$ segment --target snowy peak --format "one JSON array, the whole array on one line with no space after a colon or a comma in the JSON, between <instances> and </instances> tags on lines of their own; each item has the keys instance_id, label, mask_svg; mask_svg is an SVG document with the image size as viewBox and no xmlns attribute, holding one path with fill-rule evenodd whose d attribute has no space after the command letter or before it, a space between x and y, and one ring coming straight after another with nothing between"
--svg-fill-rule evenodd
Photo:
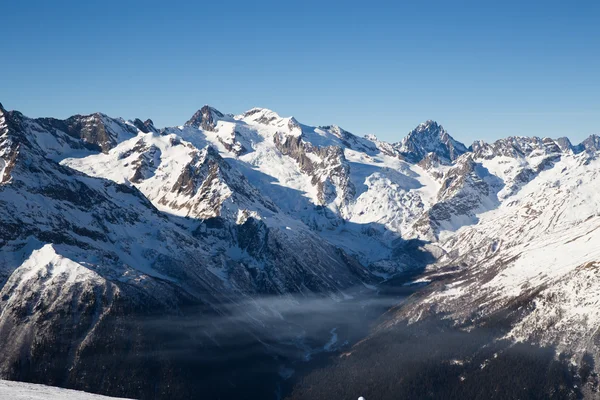
<instances>
[{"instance_id":1,"label":"snowy peak","mask_svg":"<svg viewBox=\"0 0 600 400\"><path fill-rule=\"evenodd\" d=\"M185 124L186 126L190 126L208 131L214 131L218 120L224 117L224 114L212 107L205 105L192 116Z\"/></svg>"},{"instance_id":2,"label":"snowy peak","mask_svg":"<svg viewBox=\"0 0 600 400\"><path fill-rule=\"evenodd\" d=\"M590 152L597 152L600 148L600 138L598 135L592 134L586 139L581 143L574 148L575 152L578 153L585 151Z\"/></svg>"},{"instance_id":3,"label":"snowy peak","mask_svg":"<svg viewBox=\"0 0 600 400\"><path fill-rule=\"evenodd\" d=\"M477 158L491 159L498 156L502 156L514 158L521 158L536 155L544 155L560 153L569 149L571 145L569 140L565 138L559 139L560 143L549 138L530 137L518 136L513 136L498 140L490 144L480 140L473 143L471 150Z\"/></svg>"},{"instance_id":4,"label":"snowy peak","mask_svg":"<svg viewBox=\"0 0 600 400\"><path fill-rule=\"evenodd\" d=\"M413 130L396 146L401 154L411 161L415 162L419 162L429 153L434 153L440 157L443 161L450 162L455 160L461 155L467 152L467 148L461 143L452 138L444 128L435 121L429 120L418 126Z\"/></svg>"},{"instance_id":5,"label":"snowy peak","mask_svg":"<svg viewBox=\"0 0 600 400\"><path fill-rule=\"evenodd\" d=\"M565 137L561 137L555 140L557 145L561 150L562 152L566 152L570 150L573 150L574 146L573 147L572 143L569 138Z\"/></svg>"},{"instance_id":6,"label":"snowy peak","mask_svg":"<svg viewBox=\"0 0 600 400\"><path fill-rule=\"evenodd\" d=\"M106 153L118 144L135 136L138 132L138 128L132 124L120 118L113 118L101 113L95 113L90 115L75 115L65 120L61 120L53 118L40 118L30 121L40 126L37 130L53 132L55 136L64 136L65 134L72 139L80 140L84 147L90 150L99 151Z\"/></svg>"},{"instance_id":7,"label":"snowy peak","mask_svg":"<svg viewBox=\"0 0 600 400\"><path fill-rule=\"evenodd\" d=\"M208 146L206 148L192 153L192 159L186 164L171 190L174 193L185 198L191 198L198 197L200 201L190 203L182 202L180 196L169 204L171 208L181 208L185 207L192 208L197 207L197 203L203 203L204 197L212 193L210 204L202 204L202 208L192 214L202 218L218 216L221 205L225 199L229 197L232 193L224 181L222 168L223 164L222 159L212 147ZM198 193L207 188L207 193ZM218 193L217 197L214 193Z\"/></svg>"},{"instance_id":8,"label":"snowy peak","mask_svg":"<svg viewBox=\"0 0 600 400\"><path fill-rule=\"evenodd\" d=\"M123 140L131 138L137 134L137 130L132 126L127 124L122 120L115 120L101 113L97 113L87 116L75 116L70 118L65 121L67 125L67 133L71 134L87 143L98 146L104 153Z\"/></svg>"},{"instance_id":9,"label":"snowy peak","mask_svg":"<svg viewBox=\"0 0 600 400\"><path fill-rule=\"evenodd\" d=\"M270 109L262 108L255 107L243 113L241 117L245 120L251 122L267 125L274 125L282 121L283 118L278 114Z\"/></svg>"}]
</instances>

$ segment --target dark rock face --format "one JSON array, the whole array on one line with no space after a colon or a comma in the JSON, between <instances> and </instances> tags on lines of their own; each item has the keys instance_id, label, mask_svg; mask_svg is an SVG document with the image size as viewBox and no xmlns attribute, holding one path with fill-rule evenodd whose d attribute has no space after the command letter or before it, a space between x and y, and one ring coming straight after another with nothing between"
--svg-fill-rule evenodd
<instances>
[{"instance_id":1,"label":"dark rock face","mask_svg":"<svg viewBox=\"0 0 600 400\"><path fill-rule=\"evenodd\" d=\"M64 132L76 139L80 139L84 146L93 149L97 149L103 152L107 152L118 143L119 133L115 128L132 136L136 134L135 128L120 121L112 120L100 113L87 116L76 115L65 120L59 120L52 118L44 118L35 120L46 129Z\"/></svg>"},{"instance_id":2,"label":"dark rock face","mask_svg":"<svg viewBox=\"0 0 600 400\"><path fill-rule=\"evenodd\" d=\"M356 190L349 178L349 166L344 155L343 149L336 146L316 147L302 140L302 136L297 136L275 135L274 140L277 149L283 154L289 156L297 162L301 170L310 176L313 184L317 187L318 193L318 197L322 205L330 203L340 196L345 203L351 201L354 197ZM317 156L320 161L316 161L308 156L309 153Z\"/></svg>"},{"instance_id":3,"label":"dark rock face","mask_svg":"<svg viewBox=\"0 0 600 400\"><path fill-rule=\"evenodd\" d=\"M439 171L439 167L444 164L443 162L436 153L429 153L417 164L424 169L430 172L435 178L439 179L444 175Z\"/></svg>"},{"instance_id":4,"label":"dark rock face","mask_svg":"<svg viewBox=\"0 0 600 400\"><path fill-rule=\"evenodd\" d=\"M543 144L545 153L548 154L556 153L560 153L563 151L561 147L553 140L549 138L545 138L543 139L542 140Z\"/></svg>"},{"instance_id":5,"label":"dark rock face","mask_svg":"<svg viewBox=\"0 0 600 400\"><path fill-rule=\"evenodd\" d=\"M144 122L143 122L139 119L136 118L133 122L134 126L141 131L145 133L156 132L158 132L156 128L155 128L152 120L148 119Z\"/></svg>"},{"instance_id":6,"label":"dark rock face","mask_svg":"<svg viewBox=\"0 0 600 400\"><path fill-rule=\"evenodd\" d=\"M150 146L144 148L140 153L137 159L134 160L131 164L135 166L135 173L131 176L130 181L134 183L139 183L153 176L156 169L160 164L160 149L155 146Z\"/></svg>"},{"instance_id":7,"label":"dark rock face","mask_svg":"<svg viewBox=\"0 0 600 400\"><path fill-rule=\"evenodd\" d=\"M229 151L237 156L244 155L248 150L240 142L240 133L234 130L231 135L228 139L219 138L220 143Z\"/></svg>"},{"instance_id":8,"label":"dark rock face","mask_svg":"<svg viewBox=\"0 0 600 400\"><path fill-rule=\"evenodd\" d=\"M188 197L190 201L169 200L168 194L159 199L159 203L178 209L188 209L190 215L204 219L220 216L223 203L231 197L238 204L257 202L269 210L276 212L277 208L269 199L262 196L257 190L249 184L244 176L230 166L213 147L208 146L201 151L192 150L192 160L186 165L171 189L171 193L176 193Z\"/></svg>"},{"instance_id":9,"label":"dark rock face","mask_svg":"<svg viewBox=\"0 0 600 400\"><path fill-rule=\"evenodd\" d=\"M573 150L574 147L571 142L567 137L560 137L562 138L558 138L555 142L562 152L566 152L570 150Z\"/></svg>"},{"instance_id":10,"label":"dark rock face","mask_svg":"<svg viewBox=\"0 0 600 400\"><path fill-rule=\"evenodd\" d=\"M224 116L221 112L207 105L206 105L196 112L189 121L187 121L185 125L190 126L208 131L214 131L218 118L223 118Z\"/></svg>"},{"instance_id":11,"label":"dark rock face","mask_svg":"<svg viewBox=\"0 0 600 400\"><path fill-rule=\"evenodd\" d=\"M217 153L209 147L202 153L196 153L191 161L187 164L171 190L172 192L192 197L199 193L199 203L212 204L212 209L206 211L207 215L198 215L205 218L219 216L222 203L228 198L228 193L223 193L222 191L214 190L215 186L222 182L223 177L217 157L219 157ZM187 207L194 207L190 203Z\"/></svg>"},{"instance_id":12,"label":"dark rock face","mask_svg":"<svg viewBox=\"0 0 600 400\"><path fill-rule=\"evenodd\" d=\"M8 134L12 131L21 129L21 117L20 113L8 112L0 106L0 184L6 183L10 181L12 171L15 167L21 146L28 143L26 138L22 135L18 135Z\"/></svg>"},{"instance_id":13,"label":"dark rock face","mask_svg":"<svg viewBox=\"0 0 600 400\"><path fill-rule=\"evenodd\" d=\"M469 155L466 155L443 175L442 184L437 196L437 201L430 209L426 211L416 224L417 229L427 236L437 240L437 234L444 223L449 224L447 229L452 229L452 217L475 218L476 211L489 208L491 204L495 205L499 204L496 194L503 187L503 183L492 175Z\"/></svg>"},{"instance_id":14,"label":"dark rock face","mask_svg":"<svg viewBox=\"0 0 600 400\"><path fill-rule=\"evenodd\" d=\"M395 146L402 155L411 161L416 163L422 160L429 153L434 153L442 160L449 162L456 160L459 156L467 152L467 148L461 143L454 140L442 126L433 121L429 120L411 131L403 141Z\"/></svg>"},{"instance_id":15,"label":"dark rock face","mask_svg":"<svg viewBox=\"0 0 600 400\"><path fill-rule=\"evenodd\" d=\"M593 152L597 152L600 148L600 137L596 135L591 135L581 143L573 148L575 153L580 153L584 151Z\"/></svg>"},{"instance_id":16,"label":"dark rock face","mask_svg":"<svg viewBox=\"0 0 600 400\"><path fill-rule=\"evenodd\" d=\"M8 140L3 140L0 136L0 152L3 157L0 161L0 184L6 183L11 180L11 173L16 163L17 158L19 154L19 148L18 144Z\"/></svg>"}]
</instances>

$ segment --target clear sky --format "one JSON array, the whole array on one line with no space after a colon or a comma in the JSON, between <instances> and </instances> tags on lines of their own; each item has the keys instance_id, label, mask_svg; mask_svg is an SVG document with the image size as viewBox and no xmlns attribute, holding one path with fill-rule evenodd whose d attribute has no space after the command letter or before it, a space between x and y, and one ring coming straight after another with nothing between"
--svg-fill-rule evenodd
<instances>
[{"instance_id":1,"label":"clear sky","mask_svg":"<svg viewBox=\"0 0 600 400\"><path fill-rule=\"evenodd\" d=\"M112 116L152 118L158 127L183 124L201 105L209 104L226 113L239 113L255 106L273 109L283 116L293 115L303 123L314 125L337 124L357 134L373 133L385 140L397 141L421 121L435 118L456 138L468 144L479 138L491 140L510 135L568 136L577 142L592 133L600 133L600 1L401 1L397 2L361 1L203 1L25 0L3 2L0 8L0 100L7 109L17 109L30 116L64 116L101 111Z\"/></svg>"}]
</instances>

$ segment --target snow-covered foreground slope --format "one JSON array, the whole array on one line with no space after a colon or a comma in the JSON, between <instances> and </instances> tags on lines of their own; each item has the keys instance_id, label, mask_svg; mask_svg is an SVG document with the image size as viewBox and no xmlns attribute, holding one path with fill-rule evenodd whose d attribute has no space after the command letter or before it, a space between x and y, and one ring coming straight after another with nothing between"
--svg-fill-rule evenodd
<instances>
[{"instance_id":1,"label":"snow-covered foreground slope","mask_svg":"<svg viewBox=\"0 0 600 400\"><path fill-rule=\"evenodd\" d=\"M104 396L66 389L36 384L0 380L0 399L3 400L87 400L103 400L116 399L118 398Z\"/></svg>"}]
</instances>

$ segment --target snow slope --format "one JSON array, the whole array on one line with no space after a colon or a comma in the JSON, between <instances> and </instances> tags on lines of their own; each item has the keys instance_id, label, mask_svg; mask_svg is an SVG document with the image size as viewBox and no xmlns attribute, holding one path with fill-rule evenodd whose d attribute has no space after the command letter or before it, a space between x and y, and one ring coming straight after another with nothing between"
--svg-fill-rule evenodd
<instances>
[{"instance_id":1,"label":"snow slope","mask_svg":"<svg viewBox=\"0 0 600 400\"><path fill-rule=\"evenodd\" d=\"M429 266L427 274L430 280L438 280L446 276L451 277L438 291L434 291L409 311L405 310L406 316L413 322L425 317L432 309L436 313L444 313L458 323L476 327L479 322L499 311L510 309L516 304L527 304L516 310L512 327L505 335L508 339L556 346L559 351L573 352L576 358L587 352L597 355L597 328L600 324L600 315L598 311L600 287L597 266L600 260L600 199L594 183L599 179L600 161L595 153L584 152L577 154L571 152L557 156L543 152L515 158L503 155L486 159L479 159L489 172L502 179L504 186L497 194L499 205L491 210L478 213L475 225L463 227L440 243L447 253L436 264ZM519 181L524 174L528 178Z\"/></svg>"},{"instance_id":2,"label":"snow slope","mask_svg":"<svg viewBox=\"0 0 600 400\"><path fill-rule=\"evenodd\" d=\"M36 384L20 382L8 381L0 380L0 400L62 400L66 399L79 400L90 400L117 399L114 397L109 397L72 390Z\"/></svg>"}]
</instances>

